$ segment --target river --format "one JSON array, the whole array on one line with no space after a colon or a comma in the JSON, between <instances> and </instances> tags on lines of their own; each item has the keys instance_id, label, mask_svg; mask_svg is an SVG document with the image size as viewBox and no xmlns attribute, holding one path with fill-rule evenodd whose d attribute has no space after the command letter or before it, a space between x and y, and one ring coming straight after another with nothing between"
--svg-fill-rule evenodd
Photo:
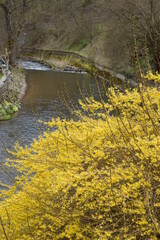
<instances>
[{"instance_id":1,"label":"river","mask_svg":"<svg viewBox=\"0 0 160 240\"><path fill-rule=\"evenodd\" d=\"M44 131L43 127L38 124L38 118L40 118L44 121L49 121L53 117L62 116L66 118L70 118L71 116L62 100L63 95L68 103L73 102L76 107L78 104L78 99L81 98L81 91L87 96L91 90L95 96L95 82L92 77L88 74L84 74L64 72L57 72L49 70L49 68L37 63L27 62L29 61L25 61L21 63L21 67L25 68L26 76L27 88L26 93L22 100L21 104L21 108L17 114L15 114L11 120L7 121L0 122L0 151L1 163L5 161L8 156L5 149L4 144L5 144L7 148L12 149L16 141L23 145L27 145L31 143L33 138L38 138L39 132L39 126L43 132ZM0 174L0 181L3 181L4 183L8 183L8 178L1 169ZM14 171L12 175L14 178Z\"/></svg>"}]
</instances>

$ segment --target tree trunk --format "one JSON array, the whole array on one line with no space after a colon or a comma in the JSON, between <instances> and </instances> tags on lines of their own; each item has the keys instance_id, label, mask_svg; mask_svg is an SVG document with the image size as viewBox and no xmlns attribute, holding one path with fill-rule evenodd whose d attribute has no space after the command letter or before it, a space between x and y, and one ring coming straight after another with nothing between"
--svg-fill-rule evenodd
<instances>
[{"instance_id":1,"label":"tree trunk","mask_svg":"<svg viewBox=\"0 0 160 240\"><path fill-rule=\"evenodd\" d=\"M0 7L2 8L4 12L6 25L7 33L7 48L9 53L10 59L10 64L14 64L16 57L15 58L14 42L12 30L11 19L11 14L8 8L4 3L0 3Z\"/></svg>"}]
</instances>

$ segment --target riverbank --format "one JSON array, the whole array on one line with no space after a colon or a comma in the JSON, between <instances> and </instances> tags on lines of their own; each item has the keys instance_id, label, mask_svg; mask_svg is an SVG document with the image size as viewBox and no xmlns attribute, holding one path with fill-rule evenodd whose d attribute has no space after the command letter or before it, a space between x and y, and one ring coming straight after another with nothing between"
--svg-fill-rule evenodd
<instances>
[{"instance_id":1,"label":"riverbank","mask_svg":"<svg viewBox=\"0 0 160 240\"><path fill-rule=\"evenodd\" d=\"M51 50L35 49L25 48L27 49L23 49L23 51L20 57L20 58L29 60L36 61L45 65L50 66L53 70L65 72L65 71L76 72L86 72L93 73L97 76L101 78L105 78L110 84L133 86L135 87L137 85L136 81L127 78L123 75L115 72L114 71L87 58L86 57L74 52L60 51Z\"/></svg>"},{"instance_id":2,"label":"riverbank","mask_svg":"<svg viewBox=\"0 0 160 240\"><path fill-rule=\"evenodd\" d=\"M6 86L4 90L4 94L3 97L8 100L15 102L20 102L20 101L23 97L25 93L27 86L25 79L25 75L23 71L17 68L11 68L10 80Z\"/></svg>"},{"instance_id":3,"label":"riverbank","mask_svg":"<svg viewBox=\"0 0 160 240\"><path fill-rule=\"evenodd\" d=\"M20 102L21 100L25 94L27 87L26 79L25 78L25 74L23 70L18 68L14 68L11 73L12 85L15 90L15 94L17 91L17 98Z\"/></svg>"},{"instance_id":4,"label":"riverbank","mask_svg":"<svg viewBox=\"0 0 160 240\"><path fill-rule=\"evenodd\" d=\"M25 94L25 93L27 86L25 79L25 75L24 72L17 68L11 68L11 70L9 73L8 80L6 75L2 76L5 78L6 76L6 80L2 85L0 89L1 90L0 95L0 120L7 120L11 119L13 114L18 111L18 110L20 107L20 102L23 97Z\"/></svg>"},{"instance_id":5,"label":"riverbank","mask_svg":"<svg viewBox=\"0 0 160 240\"><path fill-rule=\"evenodd\" d=\"M36 62L45 66L54 71L61 72L65 72L82 73L86 73L86 71L82 68L74 65L74 62L70 61L72 60L64 57L62 58L50 57L49 59L43 56L39 56L41 57L35 55L31 56L27 56L23 55L20 57L22 61L27 61Z\"/></svg>"}]
</instances>

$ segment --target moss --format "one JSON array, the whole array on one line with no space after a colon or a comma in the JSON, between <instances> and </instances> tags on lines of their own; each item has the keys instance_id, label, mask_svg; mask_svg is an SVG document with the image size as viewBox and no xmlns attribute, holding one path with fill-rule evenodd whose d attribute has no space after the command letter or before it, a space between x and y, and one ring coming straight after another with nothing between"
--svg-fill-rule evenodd
<instances>
[{"instance_id":1,"label":"moss","mask_svg":"<svg viewBox=\"0 0 160 240\"><path fill-rule=\"evenodd\" d=\"M13 114L18 111L18 107L14 104L6 101L5 99L2 103L1 105L0 103L0 121L3 121L11 119Z\"/></svg>"}]
</instances>

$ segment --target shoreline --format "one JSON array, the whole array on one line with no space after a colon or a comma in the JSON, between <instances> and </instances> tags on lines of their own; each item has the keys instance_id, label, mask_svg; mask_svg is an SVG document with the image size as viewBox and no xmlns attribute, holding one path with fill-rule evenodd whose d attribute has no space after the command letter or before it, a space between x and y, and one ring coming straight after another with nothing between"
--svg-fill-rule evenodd
<instances>
[{"instance_id":1,"label":"shoreline","mask_svg":"<svg viewBox=\"0 0 160 240\"><path fill-rule=\"evenodd\" d=\"M27 89L27 85L25 73L24 76L21 81L21 85L22 83L20 90L19 97L18 95L19 99L20 102L25 95Z\"/></svg>"},{"instance_id":2,"label":"shoreline","mask_svg":"<svg viewBox=\"0 0 160 240\"><path fill-rule=\"evenodd\" d=\"M1 88L0 101L0 121L6 121L11 119L14 113L18 112L21 106L21 101L26 92L27 86L25 78L25 74L20 71L20 69L16 68L11 68L9 72L8 79L6 75L3 76L7 78L6 79Z\"/></svg>"},{"instance_id":3,"label":"shoreline","mask_svg":"<svg viewBox=\"0 0 160 240\"><path fill-rule=\"evenodd\" d=\"M4 74L2 78L5 78L5 81L2 82L0 88L0 100L2 101L6 99L10 99L12 98L16 99L20 101L23 97L25 94L27 87L26 79L25 78L25 74L19 69L21 68L11 68L8 79L7 80L5 75Z\"/></svg>"},{"instance_id":4,"label":"shoreline","mask_svg":"<svg viewBox=\"0 0 160 240\"><path fill-rule=\"evenodd\" d=\"M110 69L98 64L83 56L73 52L61 51L52 50L32 49L26 48L21 54L18 58L26 60L36 61L47 66L51 67L52 70L63 72L81 72L83 73L84 71L92 74L94 72L95 76L102 78L105 78L107 82L109 82L111 85L115 83L117 85L118 84L126 85L130 87L135 87L137 86L137 82L135 80L126 78L124 75L117 73Z\"/></svg>"},{"instance_id":5,"label":"shoreline","mask_svg":"<svg viewBox=\"0 0 160 240\"><path fill-rule=\"evenodd\" d=\"M11 73L11 85L10 87L14 89L14 91L13 89L15 95L16 95L17 100L21 101L25 94L27 88L26 77L24 71L21 71L21 69L17 67L18 68L12 68Z\"/></svg>"},{"instance_id":6,"label":"shoreline","mask_svg":"<svg viewBox=\"0 0 160 240\"><path fill-rule=\"evenodd\" d=\"M50 68L51 71L60 72L78 73L80 73L84 74L88 72L83 70L85 69L78 67L77 67L62 60L60 60L56 61L58 60L53 61L52 59L52 62L46 59L42 59L37 57L20 57L20 60L24 61L28 61L35 62L39 63L45 66Z\"/></svg>"}]
</instances>

